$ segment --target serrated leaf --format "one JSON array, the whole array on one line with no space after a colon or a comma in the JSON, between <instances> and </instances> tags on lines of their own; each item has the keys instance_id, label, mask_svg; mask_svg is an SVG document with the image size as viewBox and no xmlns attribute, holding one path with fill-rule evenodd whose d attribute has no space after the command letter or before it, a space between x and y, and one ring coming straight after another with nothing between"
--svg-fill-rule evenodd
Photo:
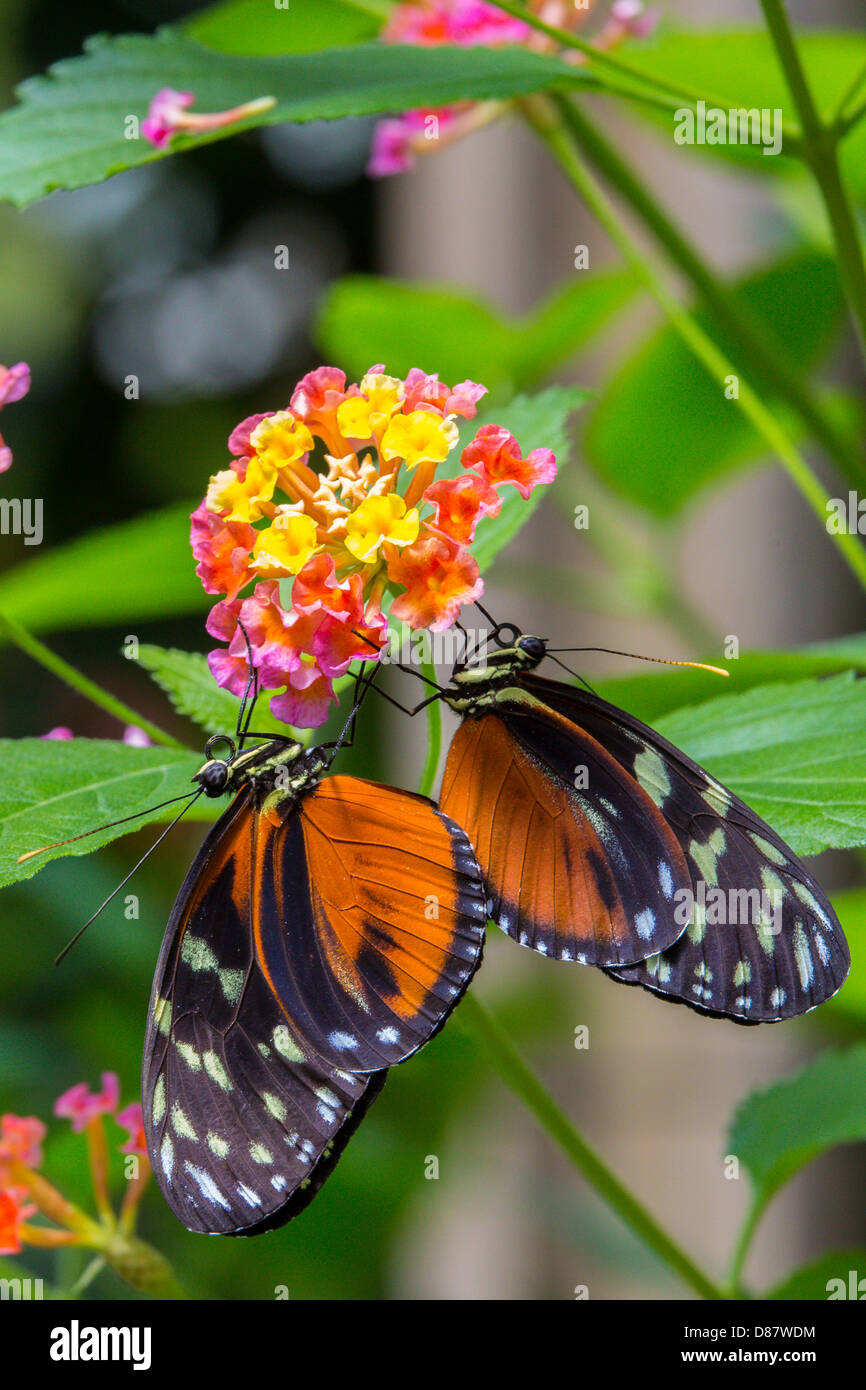
<instances>
[{"instance_id":1,"label":"serrated leaf","mask_svg":"<svg viewBox=\"0 0 866 1390\"><path fill-rule=\"evenodd\" d=\"M223 732L234 737L240 706L239 698L217 685L203 654L144 644L139 647L138 661L167 695L176 709L197 724L209 735ZM287 734L287 726L274 720L262 702L255 712L256 729L261 732Z\"/></svg>"},{"instance_id":2,"label":"serrated leaf","mask_svg":"<svg viewBox=\"0 0 866 1390\"><path fill-rule=\"evenodd\" d=\"M556 290L533 312L519 318L503 315L484 299L450 288L400 282L376 276L352 275L337 282L324 299L316 327L316 337L328 360L340 361L351 377L359 377L368 369L372 347L393 375L405 376L412 367L432 363L443 380L456 381L469 377L493 389L525 390L534 386L549 372L580 350L632 296L636 279L626 271L606 271L583 275Z\"/></svg>"},{"instance_id":3,"label":"serrated leaf","mask_svg":"<svg viewBox=\"0 0 866 1390\"><path fill-rule=\"evenodd\" d=\"M830 678L760 686L741 695L722 697L659 719L657 729L737 793L801 855L816 854L828 848L848 848L866 843L866 683L847 673Z\"/></svg>"},{"instance_id":4,"label":"serrated leaf","mask_svg":"<svg viewBox=\"0 0 866 1390\"><path fill-rule=\"evenodd\" d=\"M4 773L0 787L0 887L30 877L53 859L70 855L82 855L153 822L166 822L181 809L180 803L157 810L146 809L170 798L191 792L190 779L202 760L192 752L157 747L134 748L115 741L78 738L68 741L34 739L0 740L0 757ZM93 830L86 839L58 847L20 865L17 857L40 846ZM202 796L187 812L188 819L212 819L219 809L217 803ZM132 823L111 828L93 829L113 820L142 811Z\"/></svg>"},{"instance_id":5,"label":"serrated leaf","mask_svg":"<svg viewBox=\"0 0 866 1390\"><path fill-rule=\"evenodd\" d=\"M531 396L520 395L506 405L491 409L489 420L509 429L526 452L538 447L551 448L556 455L558 470L566 466L571 443L569 418L588 398L589 392L573 387L552 387ZM549 489L543 486L536 488L525 501L514 486L502 488L502 506L498 517L481 519L472 549L482 574L490 568L499 552L529 520ZM473 436L480 425L489 421L480 411L479 416L461 429L461 448ZM460 472L459 451L455 448L452 472Z\"/></svg>"},{"instance_id":6,"label":"serrated leaf","mask_svg":"<svg viewBox=\"0 0 866 1390\"><path fill-rule=\"evenodd\" d=\"M260 97L274 96L275 106L229 128L199 136L176 136L171 152L220 139L257 125L357 116L416 107L445 106L465 100L495 100L555 88L596 85L585 72L558 59L518 47L412 47L371 42L316 52L253 57L216 52L170 28L153 35L98 36L87 43L84 55L54 64L47 75L29 79L18 88L19 105L0 116L0 198L22 207L56 188L74 188L96 183L121 170L167 157L143 140L124 137L128 116L145 116L152 96L163 87L194 91L199 112L223 111Z\"/></svg>"},{"instance_id":7,"label":"serrated leaf","mask_svg":"<svg viewBox=\"0 0 866 1390\"><path fill-rule=\"evenodd\" d=\"M87 627L159 617L166 618L204 610L214 601L201 587L189 549L189 515L196 503L179 504L87 534L28 559L0 576L0 612L6 612L33 632L46 632L64 628Z\"/></svg>"},{"instance_id":8,"label":"serrated leaf","mask_svg":"<svg viewBox=\"0 0 866 1390\"><path fill-rule=\"evenodd\" d=\"M779 1284L760 1296L766 1300L786 1300L837 1301L841 1299L860 1299L866 1296L866 1248L827 1252L816 1261L791 1273ZM861 1289L860 1280L864 1281Z\"/></svg>"},{"instance_id":9,"label":"serrated leaf","mask_svg":"<svg viewBox=\"0 0 866 1390\"><path fill-rule=\"evenodd\" d=\"M736 1155L749 1174L758 1201L763 1204L789 1179L816 1156L838 1145L866 1139L866 1043L846 1051L828 1052L791 1077L748 1096L735 1112L727 1140L727 1152Z\"/></svg>"}]
</instances>

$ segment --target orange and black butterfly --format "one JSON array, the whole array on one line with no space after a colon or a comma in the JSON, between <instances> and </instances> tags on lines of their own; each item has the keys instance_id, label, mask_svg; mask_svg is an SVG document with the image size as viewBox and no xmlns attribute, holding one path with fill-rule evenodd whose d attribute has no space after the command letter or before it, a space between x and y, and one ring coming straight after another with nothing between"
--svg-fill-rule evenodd
<instances>
[{"instance_id":1,"label":"orange and black butterfly","mask_svg":"<svg viewBox=\"0 0 866 1390\"><path fill-rule=\"evenodd\" d=\"M498 645L487 657L458 663L440 697L463 718L449 749L440 798L441 809L467 831L485 876L494 920L517 942L548 956L602 967L614 980L639 986L707 1013L749 1023L778 1021L806 1012L837 993L851 961L842 929L825 893L793 851L752 810L673 745L638 720L586 690L537 675L536 669L549 651L546 641L504 624L493 632Z\"/></svg>"},{"instance_id":2,"label":"orange and black butterfly","mask_svg":"<svg viewBox=\"0 0 866 1390\"><path fill-rule=\"evenodd\" d=\"M324 777L332 755L280 737L258 746L207 760L193 778L209 797L233 792L233 800L205 839L187 875L169 921L154 979L144 1052L143 1105L148 1151L161 1191L178 1218L192 1231L248 1235L282 1225L314 1197L386 1076L384 1069L409 1057L439 1030L481 961L487 899L476 859L465 832L425 797L347 776Z\"/></svg>"}]
</instances>

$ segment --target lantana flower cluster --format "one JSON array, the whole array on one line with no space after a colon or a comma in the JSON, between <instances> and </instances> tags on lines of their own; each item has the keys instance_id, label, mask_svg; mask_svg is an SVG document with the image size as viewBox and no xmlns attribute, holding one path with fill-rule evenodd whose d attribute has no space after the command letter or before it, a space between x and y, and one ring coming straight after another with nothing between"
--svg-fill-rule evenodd
<instances>
[{"instance_id":1,"label":"lantana flower cluster","mask_svg":"<svg viewBox=\"0 0 866 1390\"><path fill-rule=\"evenodd\" d=\"M54 1115L70 1121L74 1132L84 1135L96 1208L94 1217L67 1199L42 1173L47 1126L37 1117L0 1114L0 1256L18 1255L25 1245L49 1249L77 1245L95 1250L136 1288L163 1285L168 1271L161 1256L132 1235L138 1207L151 1175L146 1149L141 1106L137 1101L120 1109L120 1086L116 1073L104 1072L99 1091L93 1093L83 1081L63 1093L54 1104ZM134 1158L118 1214L113 1210L109 1189L109 1147L103 1121L110 1115L129 1135L118 1151ZM32 1222L37 1215L48 1222Z\"/></svg>"},{"instance_id":2,"label":"lantana flower cluster","mask_svg":"<svg viewBox=\"0 0 866 1390\"><path fill-rule=\"evenodd\" d=\"M556 51L554 40L485 0L410 0L395 6L379 37L386 43L425 45L493 46L522 45L541 51ZM382 120L376 125L367 173L376 178L412 169L417 156L462 136L502 114L507 102L463 102L445 108L408 110L395 119ZM579 7L570 0L537 0L529 7L549 25L574 32L591 21L593 11L603 7L605 14L590 40L598 51L611 51L629 38L641 38L650 34L658 21L655 13L646 9L643 0L615 0L612 5L599 7L591 0ZM560 55L567 61L579 63L587 61L582 53L570 48Z\"/></svg>"},{"instance_id":3,"label":"lantana flower cluster","mask_svg":"<svg viewBox=\"0 0 866 1390\"><path fill-rule=\"evenodd\" d=\"M473 419L485 387L467 380L452 387L414 367L403 380L389 375L377 364L356 385L335 367L321 366L300 380L286 409L249 416L230 435L231 466L212 477L205 497L191 517L191 542L199 576L207 593L225 595L208 616L208 632L228 644L210 653L209 666L219 685L243 695L253 663L261 690L272 690L271 713L293 726L310 729L323 723L335 698L334 683L356 661L377 660L388 645L388 624L383 605L390 598L392 615L415 629L444 630L456 622L462 606L480 597L484 586L471 547L479 522L500 513L503 487L515 487L523 498L556 475L555 457L549 449L538 447L525 456L513 434L496 424L483 424L457 460L458 418Z\"/></svg>"}]
</instances>

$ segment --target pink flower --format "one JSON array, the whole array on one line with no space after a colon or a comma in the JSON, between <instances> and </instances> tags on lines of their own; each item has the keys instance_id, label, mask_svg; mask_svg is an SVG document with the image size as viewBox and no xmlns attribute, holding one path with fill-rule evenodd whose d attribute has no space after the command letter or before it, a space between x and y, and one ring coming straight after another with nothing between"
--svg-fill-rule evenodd
<instances>
[{"instance_id":1,"label":"pink flower","mask_svg":"<svg viewBox=\"0 0 866 1390\"><path fill-rule=\"evenodd\" d=\"M91 1120L102 1114L110 1114L116 1110L120 1096L119 1080L116 1074L106 1071L101 1077L102 1089L98 1094L91 1093L86 1082L79 1083L62 1094L55 1103L54 1113L57 1117L70 1119L74 1132L82 1132Z\"/></svg>"},{"instance_id":2,"label":"pink flower","mask_svg":"<svg viewBox=\"0 0 866 1390\"><path fill-rule=\"evenodd\" d=\"M40 737L45 740L59 740L66 741L74 739L73 731L66 726L56 726Z\"/></svg>"},{"instance_id":3,"label":"pink flower","mask_svg":"<svg viewBox=\"0 0 866 1390\"><path fill-rule=\"evenodd\" d=\"M478 472L489 485L496 487L509 483L515 485L525 501L536 485L552 482L556 475L555 455L548 449L535 449L524 460L517 439L504 427L490 424L482 426L471 443L463 450L461 461L465 466Z\"/></svg>"},{"instance_id":4,"label":"pink flower","mask_svg":"<svg viewBox=\"0 0 866 1390\"><path fill-rule=\"evenodd\" d=\"M24 1205L25 1191L19 1188L7 1188L0 1191L0 1255L6 1256L19 1254L22 1248L20 1233L20 1227L28 1218L36 1213L37 1208L34 1204Z\"/></svg>"},{"instance_id":5,"label":"pink flower","mask_svg":"<svg viewBox=\"0 0 866 1390\"><path fill-rule=\"evenodd\" d=\"M42 1144L46 1134L46 1126L35 1117L21 1117L11 1114L5 1114L0 1117L0 1183L4 1178L4 1165L14 1161L19 1162L30 1168L38 1168L42 1162Z\"/></svg>"},{"instance_id":6,"label":"pink flower","mask_svg":"<svg viewBox=\"0 0 866 1390\"><path fill-rule=\"evenodd\" d=\"M471 420L477 413L477 402L488 392L486 387L468 380L457 384L451 389L439 382L438 373L428 377L421 369L412 368L406 377L404 411L408 412L425 405L433 407L443 415L457 414Z\"/></svg>"},{"instance_id":7,"label":"pink flower","mask_svg":"<svg viewBox=\"0 0 866 1390\"><path fill-rule=\"evenodd\" d=\"M397 4L381 34L386 42L427 45L450 43L466 46L518 43L529 37L531 30L526 24L483 0L433 0L426 4L411 3Z\"/></svg>"},{"instance_id":8,"label":"pink flower","mask_svg":"<svg viewBox=\"0 0 866 1390\"><path fill-rule=\"evenodd\" d=\"M392 612L397 620L406 621L413 629L428 628L434 632L443 631L452 625L459 615L461 606L482 596L484 587L476 562L469 552L443 538L430 534L401 551L389 564L389 575L407 589L393 601Z\"/></svg>"},{"instance_id":9,"label":"pink flower","mask_svg":"<svg viewBox=\"0 0 866 1390\"><path fill-rule=\"evenodd\" d=\"M456 124L459 112L452 108L421 108L404 112L400 116L378 122L374 130L367 172L370 177L385 177L414 168L417 155L435 147L437 141Z\"/></svg>"},{"instance_id":10,"label":"pink flower","mask_svg":"<svg viewBox=\"0 0 866 1390\"><path fill-rule=\"evenodd\" d=\"M158 91L150 101L147 116L141 121L141 135L158 149L167 149L173 136L179 133L199 134L215 130L273 108L276 104L275 97L262 97L222 112L193 114L188 109L196 99L194 93L167 88Z\"/></svg>"},{"instance_id":11,"label":"pink flower","mask_svg":"<svg viewBox=\"0 0 866 1390\"><path fill-rule=\"evenodd\" d=\"M236 426L230 435L228 441L228 449L235 459L247 458L256 452L251 442L250 436L256 427L262 420L272 416L277 412L269 411L255 414L247 417Z\"/></svg>"},{"instance_id":12,"label":"pink flower","mask_svg":"<svg viewBox=\"0 0 866 1390\"><path fill-rule=\"evenodd\" d=\"M494 488L482 478L467 473L455 479L436 480L424 493L424 500L433 504L436 509L435 518L427 525L459 544L469 544L473 540L478 522L484 516L497 516L502 507L501 499Z\"/></svg>"},{"instance_id":13,"label":"pink flower","mask_svg":"<svg viewBox=\"0 0 866 1390\"><path fill-rule=\"evenodd\" d=\"M127 725L124 730L122 741L126 746L143 747L147 747L152 746L152 741L145 731L138 727L133 725Z\"/></svg>"},{"instance_id":14,"label":"pink flower","mask_svg":"<svg viewBox=\"0 0 866 1390\"><path fill-rule=\"evenodd\" d=\"M249 524L239 521L226 521L208 509L204 500L191 515L190 539L194 558L199 562L195 570L206 592L227 594L232 599L250 581L249 555L255 541L255 531Z\"/></svg>"},{"instance_id":15,"label":"pink flower","mask_svg":"<svg viewBox=\"0 0 866 1390\"><path fill-rule=\"evenodd\" d=\"M29 391L31 383L30 369L27 363L21 361L9 368L0 365L0 408L19 400ZM0 435L0 473L6 472L13 462L12 451Z\"/></svg>"},{"instance_id":16,"label":"pink flower","mask_svg":"<svg viewBox=\"0 0 866 1390\"><path fill-rule=\"evenodd\" d=\"M115 1118L118 1125L128 1130L129 1134L127 1141L120 1147L120 1152L134 1154L143 1157L147 1155L146 1143L143 1126L142 1108L140 1103L132 1103L116 1114Z\"/></svg>"},{"instance_id":17,"label":"pink flower","mask_svg":"<svg viewBox=\"0 0 866 1390\"><path fill-rule=\"evenodd\" d=\"M285 691L272 697L270 704L271 714L296 728L315 728L324 723L328 716L331 704L337 702L330 680L314 666L303 666L290 674Z\"/></svg>"}]
</instances>

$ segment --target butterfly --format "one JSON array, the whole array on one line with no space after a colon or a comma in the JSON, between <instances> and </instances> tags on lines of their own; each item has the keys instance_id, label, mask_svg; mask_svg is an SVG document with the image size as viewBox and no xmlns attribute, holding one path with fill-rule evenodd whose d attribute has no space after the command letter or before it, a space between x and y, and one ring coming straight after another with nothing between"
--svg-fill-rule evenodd
<instances>
[{"instance_id":1,"label":"butterfly","mask_svg":"<svg viewBox=\"0 0 866 1390\"><path fill-rule=\"evenodd\" d=\"M650 727L589 691L538 675L536 669L548 653L547 641L502 624L493 633L499 646L485 657L456 664L449 685L436 695L462 717L448 754L440 796L440 808L466 830L478 857L491 899L491 916L510 937L544 955L600 967L613 979L740 1023L775 1022L806 1012L837 993L851 962L844 934L826 894L788 845L740 799Z\"/></svg>"},{"instance_id":2,"label":"butterfly","mask_svg":"<svg viewBox=\"0 0 866 1390\"><path fill-rule=\"evenodd\" d=\"M228 739L229 757L214 758L215 736L193 781L211 798L232 792L234 798L204 840L175 901L157 964L148 1015L143 1068L143 1113L148 1152L159 1187L173 1212L192 1231L248 1236L282 1225L306 1206L330 1173L350 1136L384 1083L387 1068L408 1058L440 1029L480 963L486 919L486 893L474 853L465 832L425 797L344 775L325 776L333 754L280 737L244 750Z\"/></svg>"}]
</instances>

